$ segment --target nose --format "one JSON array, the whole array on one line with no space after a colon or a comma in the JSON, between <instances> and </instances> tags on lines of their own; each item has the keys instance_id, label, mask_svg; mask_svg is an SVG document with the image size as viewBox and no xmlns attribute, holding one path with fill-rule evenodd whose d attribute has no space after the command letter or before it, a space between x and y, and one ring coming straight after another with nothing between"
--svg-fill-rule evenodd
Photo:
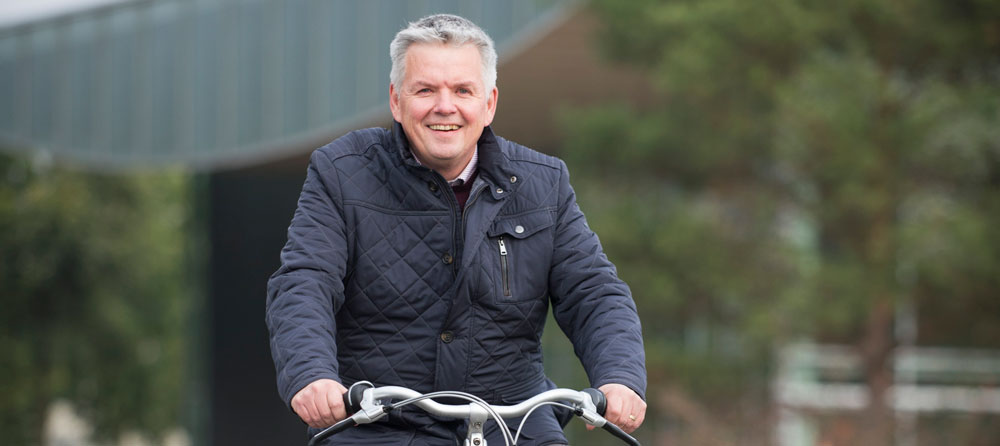
<instances>
[{"instance_id":1,"label":"nose","mask_svg":"<svg viewBox=\"0 0 1000 446\"><path fill-rule=\"evenodd\" d=\"M452 114L456 112L457 108L453 100L451 91L443 90L437 95L437 99L434 108L434 112L438 114Z\"/></svg>"}]
</instances>

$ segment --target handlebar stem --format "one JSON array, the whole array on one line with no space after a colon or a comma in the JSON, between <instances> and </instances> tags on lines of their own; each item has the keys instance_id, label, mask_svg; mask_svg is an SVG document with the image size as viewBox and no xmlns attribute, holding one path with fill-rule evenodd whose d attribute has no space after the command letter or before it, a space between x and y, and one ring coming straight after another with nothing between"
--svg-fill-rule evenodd
<instances>
[{"instance_id":1,"label":"handlebar stem","mask_svg":"<svg viewBox=\"0 0 1000 446\"><path fill-rule=\"evenodd\" d=\"M478 404L469 404L469 429L466 441L466 446L486 446L486 441L484 435L484 426L489 414L483 407Z\"/></svg>"}]
</instances>

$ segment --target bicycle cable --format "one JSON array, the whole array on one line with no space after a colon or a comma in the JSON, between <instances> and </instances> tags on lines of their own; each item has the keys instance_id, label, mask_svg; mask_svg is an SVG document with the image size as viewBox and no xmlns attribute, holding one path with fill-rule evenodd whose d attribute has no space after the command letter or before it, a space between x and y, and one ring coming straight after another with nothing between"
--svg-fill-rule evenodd
<instances>
[{"instance_id":1,"label":"bicycle cable","mask_svg":"<svg viewBox=\"0 0 1000 446\"><path fill-rule=\"evenodd\" d=\"M553 401L545 401L535 404L526 412L518 426L516 434L512 433L504 418L485 400L475 395L459 391L439 391L420 395L389 404L383 405L383 413L427 399L432 399L438 397L448 397L466 400L480 407L491 417L496 421L506 446L516 446L528 418L539 407L550 405L561 407L569 410L577 416L582 416L583 412L581 408L570 406L561 402Z\"/></svg>"},{"instance_id":2,"label":"bicycle cable","mask_svg":"<svg viewBox=\"0 0 1000 446\"><path fill-rule=\"evenodd\" d=\"M517 430L516 434L514 438L514 445L516 446L518 440L522 430L526 421L533 411L538 408L545 405L549 405L560 406L570 410L570 411L577 412L578 409L559 402L542 402L535 405L525 414L520 423Z\"/></svg>"},{"instance_id":3,"label":"bicycle cable","mask_svg":"<svg viewBox=\"0 0 1000 446\"><path fill-rule=\"evenodd\" d=\"M488 402L477 396L469 393L458 391L439 391L421 395L400 401L394 404L383 405L383 413L387 412L393 408L401 407L407 405L426 399L430 399L436 397L450 397L464 399L480 406L490 416L497 422L504 438L506 446L511 446L514 437L509 428L503 420L503 417L498 414ZM351 385L351 390L357 385L362 384L374 389L374 385L369 381L360 381Z\"/></svg>"},{"instance_id":4,"label":"bicycle cable","mask_svg":"<svg viewBox=\"0 0 1000 446\"><path fill-rule=\"evenodd\" d=\"M426 394L400 401L391 406L396 408L415 403L415 402L436 397L450 397L462 399L473 402L482 408L496 421L504 439L506 446L516 445L516 439L500 415L483 399L471 394L455 391L440 391ZM534 410L533 407L528 413Z\"/></svg>"}]
</instances>

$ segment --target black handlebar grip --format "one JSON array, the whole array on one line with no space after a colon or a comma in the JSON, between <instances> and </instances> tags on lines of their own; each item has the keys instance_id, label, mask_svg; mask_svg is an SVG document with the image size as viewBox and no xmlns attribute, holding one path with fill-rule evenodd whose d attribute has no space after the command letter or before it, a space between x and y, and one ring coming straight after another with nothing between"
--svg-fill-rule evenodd
<instances>
[{"instance_id":1,"label":"black handlebar grip","mask_svg":"<svg viewBox=\"0 0 1000 446\"><path fill-rule=\"evenodd\" d=\"M355 425L353 418L347 418L321 431L311 438L308 443L308 446L316 446L319 442L328 437Z\"/></svg>"},{"instance_id":2,"label":"black handlebar grip","mask_svg":"<svg viewBox=\"0 0 1000 446\"><path fill-rule=\"evenodd\" d=\"M357 412L361 410L361 403L364 391L374 387L371 383L365 382L357 382L351 386L349 390L343 394L345 409L349 415Z\"/></svg>"},{"instance_id":3,"label":"black handlebar grip","mask_svg":"<svg viewBox=\"0 0 1000 446\"><path fill-rule=\"evenodd\" d=\"M621 429L616 425L610 422L606 422L603 427L607 431L616 437L620 439L626 443L632 446L641 446L639 442Z\"/></svg>"},{"instance_id":4,"label":"black handlebar grip","mask_svg":"<svg viewBox=\"0 0 1000 446\"><path fill-rule=\"evenodd\" d=\"M604 393L597 389L591 388L586 388L582 392L589 394L595 405L597 413L602 416L605 414L606 409L607 405L607 401Z\"/></svg>"}]
</instances>

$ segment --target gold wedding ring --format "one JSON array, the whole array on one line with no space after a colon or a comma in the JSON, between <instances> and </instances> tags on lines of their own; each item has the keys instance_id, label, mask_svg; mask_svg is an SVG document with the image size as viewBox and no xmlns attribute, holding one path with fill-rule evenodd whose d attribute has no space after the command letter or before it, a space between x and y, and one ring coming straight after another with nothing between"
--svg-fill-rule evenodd
<instances>
[{"instance_id":1,"label":"gold wedding ring","mask_svg":"<svg viewBox=\"0 0 1000 446\"><path fill-rule=\"evenodd\" d=\"M635 421L636 420L636 416L632 414L631 414L628 416L631 421Z\"/></svg>"}]
</instances>

